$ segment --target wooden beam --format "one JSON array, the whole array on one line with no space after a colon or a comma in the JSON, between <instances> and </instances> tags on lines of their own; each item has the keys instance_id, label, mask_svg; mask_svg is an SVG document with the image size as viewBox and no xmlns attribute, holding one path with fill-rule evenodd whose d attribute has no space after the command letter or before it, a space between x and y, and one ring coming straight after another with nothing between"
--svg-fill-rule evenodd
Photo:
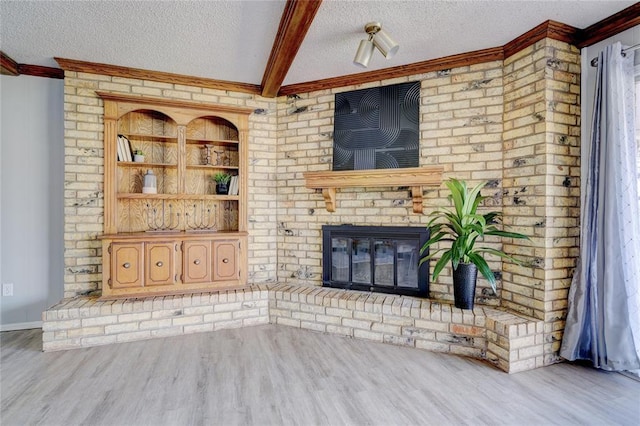
<instances>
[{"instance_id":1,"label":"wooden beam","mask_svg":"<svg viewBox=\"0 0 640 426\"><path fill-rule=\"evenodd\" d=\"M197 77L183 75L164 72L155 71L104 64L60 58L54 58L60 65L63 70L89 73L148 80L176 84L195 86L222 90L226 90L245 93L260 94L261 91L258 85Z\"/></svg>"},{"instance_id":2,"label":"wooden beam","mask_svg":"<svg viewBox=\"0 0 640 426\"><path fill-rule=\"evenodd\" d=\"M20 74L18 70L18 64L14 60L4 53L5 52L0 51L0 74L5 75L17 76Z\"/></svg>"},{"instance_id":3,"label":"wooden beam","mask_svg":"<svg viewBox=\"0 0 640 426\"><path fill-rule=\"evenodd\" d=\"M269 97L276 97L283 82L311 24L323 0L287 0L281 19L279 26L261 84L262 88L262 96Z\"/></svg>"},{"instance_id":4,"label":"wooden beam","mask_svg":"<svg viewBox=\"0 0 640 426\"><path fill-rule=\"evenodd\" d=\"M582 36L576 45L579 48L587 47L606 39L628 29L640 24L640 1L625 9L586 28L582 32Z\"/></svg>"}]
</instances>

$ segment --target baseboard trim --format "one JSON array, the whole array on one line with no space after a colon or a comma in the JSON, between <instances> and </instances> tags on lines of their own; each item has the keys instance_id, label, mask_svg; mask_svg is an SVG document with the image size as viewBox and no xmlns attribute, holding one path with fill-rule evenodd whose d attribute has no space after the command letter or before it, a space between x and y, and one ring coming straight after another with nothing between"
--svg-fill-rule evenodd
<instances>
[{"instance_id":1,"label":"baseboard trim","mask_svg":"<svg viewBox=\"0 0 640 426\"><path fill-rule=\"evenodd\" d=\"M33 322L26 322L20 323L4 324L0 325L0 332L8 331L23 330L29 329L42 328L43 321L35 321Z\"/></svg>"}]
</instances>

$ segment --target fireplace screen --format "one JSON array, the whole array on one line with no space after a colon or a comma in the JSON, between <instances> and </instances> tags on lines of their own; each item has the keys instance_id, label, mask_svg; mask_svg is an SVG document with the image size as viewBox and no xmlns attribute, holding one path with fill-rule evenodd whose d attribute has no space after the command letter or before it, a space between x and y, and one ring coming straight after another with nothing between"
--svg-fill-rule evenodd
<instances>
[{"instance_id":1,"label":"fireplace screen","mask_svg":"<svg viewBox=\"0 0 640 426\"><path fill-rule=\"evenodd\" d=\"M420 248L428 239L428 232L425 228L405 227L380 227L342 225L344 226L323 226L323 286L411 295L428 296L428 263L419 266Z\"/></svg>"}]
</instances>

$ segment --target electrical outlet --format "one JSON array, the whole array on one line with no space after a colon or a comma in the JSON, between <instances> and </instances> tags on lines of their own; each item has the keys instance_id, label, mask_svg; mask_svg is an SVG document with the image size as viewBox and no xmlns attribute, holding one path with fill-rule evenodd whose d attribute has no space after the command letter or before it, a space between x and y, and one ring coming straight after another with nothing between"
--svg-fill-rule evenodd
<instances>
[{"instance_id":1,"label":"electrical outlet","mask_svg":"<svg viewBox=\"0 0 640 426\"><path fill-rule=\"evenodd\" d=\"M13 296L14 292L13 286L15 285L12 283L3 283L2 286L2 296Z\"/></svg>"}]
</instances>

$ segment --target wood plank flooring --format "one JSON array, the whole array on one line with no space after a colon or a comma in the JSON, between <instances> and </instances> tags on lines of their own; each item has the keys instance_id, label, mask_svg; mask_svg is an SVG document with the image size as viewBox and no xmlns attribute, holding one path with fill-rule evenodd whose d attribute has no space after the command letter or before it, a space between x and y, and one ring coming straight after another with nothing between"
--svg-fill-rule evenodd
<instances>
[{"instance_id":1,"label":"wood plank flooring","mask_svg":"<svg viewBox=\"0 0 640 426\"><path fill-rule=\"evenodd\" d=\"M16 425L384 425L636 425L640 424L640 382L616 373L608 373L577 365L561 364L513 375L509 375L477 360L352 339L292 328L269 325L51 353L41 353L41 330L4 332L0 334L1 352L0 380L1 400L0 422L3 426Z\"/></svg>"}]
</instances>

